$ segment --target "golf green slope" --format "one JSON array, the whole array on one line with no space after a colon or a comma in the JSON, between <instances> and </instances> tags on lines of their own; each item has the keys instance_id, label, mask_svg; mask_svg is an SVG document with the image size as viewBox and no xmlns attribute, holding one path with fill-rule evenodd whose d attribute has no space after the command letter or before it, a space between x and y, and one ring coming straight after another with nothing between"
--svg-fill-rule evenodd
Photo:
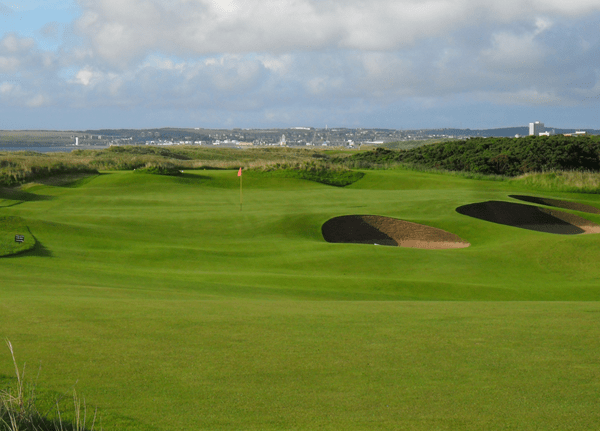
<instances>
[{"instance_id":1,"label":"golf green slope","mask_svg":"<svg viewBox=\"0 0 600 431\"><path fill-rule=\"evenodd\" d=\"M504 183L409 171L366 171L363 178L344 189L299 179L244 177L242 210L237 171L189 171L178 177L108 171L75 187L37 186L27 189L28 198L17 205L0 207L0 217L21 217L38 240L33 251L0 260L0 335L11 340L19 361L42 365L37 385L64 394L74 385L101 414L103 429L168 430L208 430L479 429L596 429L600 427L600 343L600 247L600 234L558 235L497 224L459 214L455 208L485 200L519 202L508 195L528 195L575 201L600 208L600 196L534 192ZM443 229L471 243L469 248L442 250L326 243L320 227L332 217L353 214L386 216ZM0 375L10 376L13 370L8 350L0 348ZM600 224L600 215L564 210Z\"/></svg>"},{"instance_id":2,"label":"golf green slope","mask_svg":"<svg viewBox=\"0 0 600 431\"><path fill-rule=\"evenodd\" d=\"M32 249L35 245L35 239L31 234L24 220L19 217L12 216L4 216L0 215L0 257L4 257L18 254Z\"/></svg>"}]
</instances>

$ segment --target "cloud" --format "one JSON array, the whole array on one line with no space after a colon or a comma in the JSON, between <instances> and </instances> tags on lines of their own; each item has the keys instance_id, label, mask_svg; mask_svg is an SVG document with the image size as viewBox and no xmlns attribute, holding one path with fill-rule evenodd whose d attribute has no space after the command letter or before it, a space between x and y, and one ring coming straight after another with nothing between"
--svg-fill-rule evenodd
<instances>
[{"instance_id":1,"label":"cloud","mask_svg":"<svg viewBox=\"0 0 600 431\"><path fill-rule=\"evenodd\" d=\"M2 3L0 3L0 16L9 16L13 14L14 12L12 8Z\"/></svg>"},{"instance_id":2,"label":"cloud","mask_svg":"<svg viewBox=\"0 0 600 431\"><path fill-rule=\"evenodd\" d=\"M47 97L41 94L38 94L33 97L28 100L27 99L26 105L31 108L38 108L46 105L50 103Z\"/></svg>"},{"instance_id":3,"label":"cloud","mask_svg":"<svg viewBox=\"0 0 600 431\"><path fill-rule=\"evenodd\" d=\"M165 55L192 56L220 53L238 54L253 53L265 53L278 54L295 51L312 52L327 49L341 49L371 51L391 51L412 47L421 40L444 35L457 29L465 28L484 22L505 24L522 20L526 17L563 15L576 16L600 10L600 3L584 0L574 0L568 4L557 1L534 1L524 2L515 0L482 2L475 0L349 0L342 2L335 0L81 0L83 13L77 22L78 31L89 39L92 47L102 58L115 64L143 58L150 52L160 52Z\"/></svg>"},{"instance_id":4,"label":"cloud","mask_svg":"<svg viewBox=\"0 0 600 431\"><path fill-rule=\"evenodd\" d=\"M0 94L4 95L8 95L12 92L13 92L16 86L15 85L15 84L8 82L3 82L1 83L0 84Z\"/></svg>"},{"instance_id":5,"label":"cloud","mask_svg":"<svg viewBox=\"0 0 600 431\"><path fill-rule=\"evenodd\" d=\"M548 29L552 26L552 22L546 19L538 18L535 23L535 29L518 34L508 31L499 32L492 35L492 47L483 50L481 57L483 61L488 62L490 67L495 68L507 68L512 71L523 68L530 68L540 63L548 55L548 49L539 41L538 36Z\"/></svg>"},{"instance_id":6,"label":"cloud","mask_svg":"<svg viewBox=\"0 0 600 431\"><path fill-rule=\"evenodd\" d=\"M27 51L31 49L35 44L34 38L24 38L18 37L16 33L9 33L4 36L0 42L0 51L5 52L11 53L15 53Z\"/></svg>"},{"instance_id":7,"label":"cloud","mask_svg":"<svg viewBox=\"0 0 600 431\"><path fill-rule=\"evenodd\" d=\"M321 122L326 116L349 123L360 122L364 115L381 116L389 109L405 104L422 110L484 102L501 106L574 106L582 101L595 104L600 74L600 36L597 32L600 6L597 2L574 0L566 12L563 3L538 1L412 0L261 0L80 0L81 13L72 26L49 21L40 26L37 41L14 32L0 35L0 105L43 109L48 106L93 109L120 107L135 110L145 109L163 113L168 118L181 119L180 111L193 118L232 119L248 118L287 123L295 118Z\"/></svg>"},{"instance_id":8,"label":"cloud","mask_svg":"<svg viewBox=\"0 0 600 431\"><path fill-rule=\"evenodd\" d=\"M43 37L48 39L55 40L59 38L62 28L60 27L62 27L58 22L54 21L46 24L41 28L40 32Z\"/></svg>"},{"instance_id":9,"label":"cloud","mask_svg":"<svg viewBox=\"0 0 600 431\"><path fill-rule=\"evenodd\" d=\"M20 63L18 59L14 57L0 56L0 72L5 73L13 73L17 71L18 71Z\"/></svg>"},{"instance_id":10,"label":"cloud","mask_svg":"<svg viewBox=\"0 0 600 431\"><path fill-rule=\"evenodd\" d=\"M89 67L87 67L78 71L76 75L75 76L75 82L76 82L85 86L88 86L92 80L94 73Z\"/></svg>"}]
</instances>

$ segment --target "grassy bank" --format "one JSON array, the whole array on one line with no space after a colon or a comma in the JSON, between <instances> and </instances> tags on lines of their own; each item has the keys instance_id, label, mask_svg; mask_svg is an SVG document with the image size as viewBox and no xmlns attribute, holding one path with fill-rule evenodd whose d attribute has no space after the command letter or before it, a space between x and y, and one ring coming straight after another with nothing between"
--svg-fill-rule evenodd
<instances>
[{"instance_id":1,"label":"grassy bank","mask_svg":"<svg viewBox=\"0 0 600 431\"><path fill-rule=\"evenodd\" d=\"M22 253L35 247L35 240L23 219L17 216L4 216L0 215L0 257ZM23 237L21 242L16 242L16 236L21 236Z\"/></svg>"},{"instance_id":2,"label":"grassy bank","mask_svg":"<svg viewBox=\"0 0 600 431\"><path fill-rule=\"evenodd\" d=\"M293 178L314 181L320 183L339 187L343 187L351 184L363 178L365 173L351 170L344 167L323 162L318 162L312 161L301 163L291 164L287 163L283 164L272 164L253 169L248 173L254 177L277 178Z\"/></svg>"}]
</instances>

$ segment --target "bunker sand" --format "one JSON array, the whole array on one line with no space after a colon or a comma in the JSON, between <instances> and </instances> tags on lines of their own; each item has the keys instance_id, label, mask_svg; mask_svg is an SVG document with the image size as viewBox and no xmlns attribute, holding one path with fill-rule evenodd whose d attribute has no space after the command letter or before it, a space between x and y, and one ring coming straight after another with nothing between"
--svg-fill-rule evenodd
<instances>
[{"instance_id":1,"label":"bunker sand","mask_svg":"<svg viewBox=\"0 0 600 431\"><path fill-rule=\"evenodd\" d=\"M470 244L456 235L441 229L388 217L372 215L349 215L332 218L322 225L322 233L325 240L332 243L352 243L373 244L425 249L439 249L462 248L468 247Z\"/></svg>"},{"instance_id":2,"label":"bunker sand","mask_svg":"<svg viewBox=\"0 0 600 431\"><path fill-rule=\"evenodd\" d=\"M592 206L575 202L554 199L539 197L520 195L509 195L509 197L520 200L533 203L538 204L573 210L590 213L600 214L600 209Z\"/></svg>"},{"instance_id":3,"label":"bunker sand","mask_svg":"<svg viewBox=\"0 0 600 431\"><path fill-rule=\"evenodd\" d=\"M600 225L575 215L557 210L516 203L500 201L489 201L461 206L456 209L458 213L490 222L541 232L568 235L600 233Z\"/></svg>"}]
</instances>

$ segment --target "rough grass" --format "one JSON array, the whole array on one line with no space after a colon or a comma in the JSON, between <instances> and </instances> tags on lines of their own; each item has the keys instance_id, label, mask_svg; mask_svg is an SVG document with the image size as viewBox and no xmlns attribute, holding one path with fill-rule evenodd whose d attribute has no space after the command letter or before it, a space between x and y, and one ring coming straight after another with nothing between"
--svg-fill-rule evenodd
<instances>
[{"instance_id":1,"label":"rough grass","mask_svg":"<svg viewBox=\"0 0 600 431\"><path fill-rule=\"evenodd\" d=\"M73 389L73 403L66 416L72 418L72 422L63 421L64 409L61 415L60 400L56 399L54 408L50 411L41 412L35 383L25 380L25 363L20 371L11 342L6 340L13 362L15 375L15 383L5 388L0 388L0 431L94 431L97 417L97 409L88 419L88 412L84 400L83 402Z\"/></svg>"},{"instance_id":2,"label":"rough grass","mask_svg":"<svg viewBox=\"0 0 600 431\"><path fill-rule=\"evenodd\" d=\"M554 171L550 172L542 172L528 173L515 178L513 181L518 184L537 189L542 190L561 192L592 193L596 194L600 193L600 173L587 171Z\"/></svg>"},{"instance_id":3,"label":"rough grass","mask_svg":"<svg viewBox=\"0 0 600 431\"><path fill-rule=\"evenodd\" d=\"M600 174L594 172L562 171L528 173L515 178L506 176L444 170L426 167L417 164L394 162L375 163L366 161L348 159L355 151L345 151L333 153L328 150L313 150L289 148L254 148L250 149L214 148L193 146L172 148L145 146L114 146L104 150L75 150L71 153L54 153L42 154L30 151L0 153L0 185L12 186L34 181L40 183L51 183L53 178L97 174L99 170L134 170L149 173L176 175L180 170L201 169L234 169L241 168L265 172L272 177L307 179L331 185L344 186L359 180L363 174L351 171L362 169L390 170L395 169L435 173L473 179L511 182L529 188L548 191L565 192L600 193ZM335 155L334 162L329 159Z\"/></svg>"},{"instance_id":4,"label":"rough grass","mask_svg":"<svg viewBox=\"0 0 600 431\"><path fill-rule=\"evenodd\" d=\"M95 168L91 167L84 161L63 160L37 155L12 155L0 156L0 185L5 186L12 186L41 179L45 179L53 176L69 174L69 175L86 173L93 174L98 172Z\"/></svg>"},{"instance_id":5,"label":"rough grass","mask_svg":"<svg viewBox=\"0 0 600 431\"><path fill-rule=\"evenodd\" d=\"M251 171L255 176L279 178L295 178L308 180L339 187L343 187L351 184L363 178L365 174L362 172L353 171L346 168L322 162L311 161L302 163L290 164L276 164L264 165Z\"/></svg>"},{"instance_id":6,"label":"rough grass","mask_svg":"<svg viewBox=\"0 0 600 431\"><path fill-rule=\"evenodd\" d=\"M132 170L146 169L148 173L158 173L165 170L172 172L189 169L233 169L241 166L246 169L259 168L263 169L276 165L286 165L292 163L304 163L329 157L321 151L289 148L261 148L251 149L213 148L193 146L172 148L145 146L113 146L104 150L75 150L70 153L51 153L43 154L30 151L8 152L0 152L0 185L11 186L22 184L27 182L44 180L58 175L97 174L99 170Z\"/></svg>"},{"instance_id":7,"label":"rough grass","mask_svg":"<svg viewBox=\"0 0 600 431\"><path fill-rule=\"evenodd\" d=\"M178 176L182 175L183 171L182 171L175 166L169 163L163 163L157 164L149 163L143 168L136 169L133 171L137 174L152 174L159 175Z\"/></svg>"}]
</instances>

